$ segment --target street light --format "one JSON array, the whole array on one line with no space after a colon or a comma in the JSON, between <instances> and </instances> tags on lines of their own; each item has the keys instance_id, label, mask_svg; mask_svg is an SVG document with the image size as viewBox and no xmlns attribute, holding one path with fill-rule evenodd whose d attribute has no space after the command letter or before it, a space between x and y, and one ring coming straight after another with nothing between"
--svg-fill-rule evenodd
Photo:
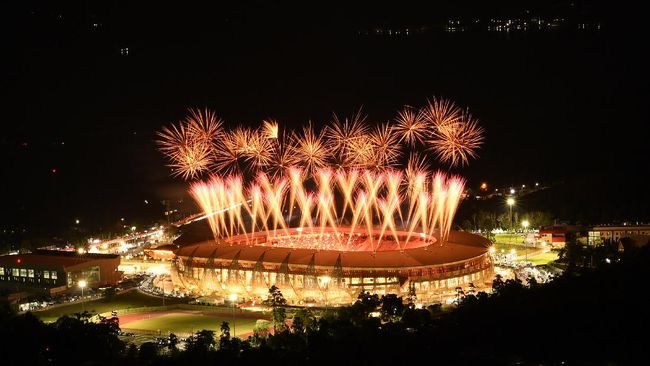
<instances>
[{"instance_id":1,"label":"street light","mask_svg":"<svg viewBox=\"0 0 650 366\"><path fill-rule=\"evenodd\" d=\"M229 300L231 301L232 305L233 326L233 339L236 335L235 320L235 304L238 298L238 295L235 293L233 293L229 295Z\"/></svg>"},{"instance_id":2,"label":"street light","mask_svg":"<svg viewBox=\"0 0 650 366\"><path fill-rule=\"evenodd\" d=\"M511 230L513 226L512 219L512 207L515 203L515 202L514 198L508 198L506 202L509 207L510 225Z\"/></svg>"},{"instance_id":3,"label":"street light","mask_svg":"<svg viewBox=\"0 0 650 366\"><path fill-rule=\"evenodd\" d=\"M530 224L528 220L523 220L522 223L522 227L524 228L525 232L524 242L525 244L525 260L527 263L527 236L528 228Z\"/></svg>"},{"instance_id":4,"label":"street light","mask_svg":"<svg viewBox=\"0 0 650 366\"><path fill-rule=\"evenodd\" d=\"M79 282L78 280L78 285L81 289L81 295L82 309L82 313L85 313L84 293L84 289L87 285L87 282L84 280L80 280Z\"/></svg>"}]
</instances>

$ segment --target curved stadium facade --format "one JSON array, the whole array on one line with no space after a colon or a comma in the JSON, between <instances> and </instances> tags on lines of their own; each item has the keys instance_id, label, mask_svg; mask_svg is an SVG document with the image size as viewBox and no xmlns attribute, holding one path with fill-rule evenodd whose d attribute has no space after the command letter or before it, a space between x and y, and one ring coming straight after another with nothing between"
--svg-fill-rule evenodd
<instances>
[{"instance_id":1,"label":"curved stadium facade","mask_svg":"<svg viewBox=\"0 0 650 366\"><path fill-rule=\"evenodd\" d=\"M399 232L397 237L383 238L384 244L377 250L372 250L372 241L380 239L379 229L371 235L359 234L329 228L317 234L308 234L294 228L287 231L234 236L225 240L207 240L186 244L177 250L172 275L175 286L198 295L223 297L236 293L240 298L261 300L266 299L269 287L276 285L291 305L328 304L350 304L362 290L378 294L394 293L404 297L414 290L419 303L435 302L455 295L457 287L485 287L493 278L493 265L488 250L490 242L483 237L465 232L452 231L444 244L440 244L438 238L421 234L416 238L409 237L408 246L390 245L390 241L403 241L408 232ZM334 244L340 241L339 237L355 238L343 251Z\"/></svg>"}]
</instances>

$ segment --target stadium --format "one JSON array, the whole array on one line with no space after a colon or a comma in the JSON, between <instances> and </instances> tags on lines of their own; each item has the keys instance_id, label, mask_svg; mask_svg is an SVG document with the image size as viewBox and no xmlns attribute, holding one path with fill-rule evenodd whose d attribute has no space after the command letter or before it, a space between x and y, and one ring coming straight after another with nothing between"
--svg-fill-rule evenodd
<instances>
[{"instance_id":1,"label":"stadium","mask_svg":"<svg viewBox=\"0 0 650 366\"><path fill-rule=\"evenodd\" d=\"M488 251L489 241L479 236L452 230L454 217L465 192L465 179L442 170L432 171L429 164L436 161L451 167L466 165L483 143L483 130L469 113L449 100L434 98L421 108L405 107L392 122L368 124L360 112L345 120L334 115L331 123L316 128L311 123L293 131L267 119L257 128L242 126L226 128L223 121L209 110L191 110L186 119L159 132L159 149L167 157L172 174L191 181L189 193L200 209L200 215L190 221L207 223L211 233L196 240L181 237L185 243L177 250L172 279L176 290L204 296L224 297L232 295L249 300L266 299L270 286L277 285L291 305L350 304L362 290L378 294L393 293L417 298L417 302L445 301L457 295L457 289L480 288L492 279L493 267Z\"/></svg>"},{"instance_id":2,"label":"stadium","mask_svg":"<svg viewBox=\"0 0 650 366\"><path fill-rule=\"evenodd\" d=\"M392 293L407 297L414 292L418 303L438 302L455 296L457 286L466 289L471 286L479 289L491 282L493 275L493 266L488 252L489 240L466 232L451 231L446 242L442 246L434 236L419 236L401 250L394 242L383 246L376 251L368 250L370 238L362 233L355 233L357 243L353 249L342 251L331 249L309 248L305 242L319 239L292 229L288 234L276 235L259 232L254 238L255 244L251 245L251 238L245 235L235 236L219 243L211 240L185 245L177 251L172 273L174 285L196 294L227 298L231 294L236 294L240 298L260 301L267 298L269 286L276 285L291 305L326 305L351 304L362 290L380 295ZM329 229L325 235L326 241L334 242L335 237L347 235ZM398 232L402 239L407 236L408 232ZM380 232L376 230L372 232L376 240Z\"/></svg>"}]
</instances>

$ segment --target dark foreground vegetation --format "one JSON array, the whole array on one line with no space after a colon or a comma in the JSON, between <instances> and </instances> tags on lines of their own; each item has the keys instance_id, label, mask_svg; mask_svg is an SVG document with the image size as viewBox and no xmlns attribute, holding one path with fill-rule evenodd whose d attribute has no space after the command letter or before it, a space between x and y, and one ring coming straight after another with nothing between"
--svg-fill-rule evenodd
<instances>
[{"instance_id":1,"label":"dark foreground vegetation","mask_svg":"<svg viewBox=\"0 0 650 366\"><path fill-rule=\"evenodd\" d=\"M527 281L495 279L493 294L465 294L457 308L447 311L434 306L424 309L415 309L408 305L411 300L389 295L382 298L366 293L352 306L324 312L303 310L292 313L282 307L283 298L277 289L270 294L269 303L274 306L275 336L260 331L246 340L232 339L227 322L222 325L220 334L202 330L189 340L185 351L175 347L179 339L172 335L167 345L145 343L139 349L118 339L116 325L110 322L98 324L88 322L84 316L65 317L52 324L44 324L31 314L16 315L4 304L0 318L0 362L4 365L250 365L274 364L295 365L357 365L431 364L638 364L644 357L650 317L647 308L647 280L650 276L650 248L629 249L622 253L604 250L597 253L588 253L578 246L570 245L564 257L568 265L564 275L549 284L540 285Z\"/></svg>"}]
</instances>

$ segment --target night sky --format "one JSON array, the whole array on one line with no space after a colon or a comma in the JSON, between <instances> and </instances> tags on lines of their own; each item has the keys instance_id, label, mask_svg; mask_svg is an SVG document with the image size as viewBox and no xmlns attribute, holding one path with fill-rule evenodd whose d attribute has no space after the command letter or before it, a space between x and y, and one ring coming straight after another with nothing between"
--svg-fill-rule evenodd
<instances>
[{"instance_id":1,"label":"night sky","mask_svg":"<svg viewBox=\"0 0 650 366\"><path fill-rule=\"evenodd\" d=\"M155 131L183 117L188 107L209 107L232 125L240 123L255 126L264 118L275 118L283 125L298 126L311 120L316 127L329 120L332 112L347 116L361 106L371 121L387 121L405 104L418 106L434 95L449 98L470 109L486 129L486 142L479 159L459 171L476 187L483 179L495 186L539 182L561 182L596 201L617 202L622 206L647 207L646 172L647 168L649 82L641 24L636 21L634 9L610 9L603 3L558 1L500 2L441 2L433 8L394 2L388 6L367 2L351 7L336 7L327 2L309 8L281 5L279 1L250 2L218 8L125 1L96 1L68 3L25 1L4 12L4 35L10 35L4 54L2 80L6 92L0 148L5 162L2 172L3 199L2 226L47 235L62 231L79 217L92 228L107 226L123 218L143 221L161 216L161 200L181 197L187 184L171 177L153 143ZM435 26L452 17L467 19L521 14L526 8L545 16L556 14L603 23L600 31L561 30L550 32L504 33L472 32L450 34L434 30L410 37L361 36L359 31L380 27ZM628 220L648 219L646 210L631 209ZM128 56L121 55L121 48L129 48Z\"/></svg>"}]
</instances>

